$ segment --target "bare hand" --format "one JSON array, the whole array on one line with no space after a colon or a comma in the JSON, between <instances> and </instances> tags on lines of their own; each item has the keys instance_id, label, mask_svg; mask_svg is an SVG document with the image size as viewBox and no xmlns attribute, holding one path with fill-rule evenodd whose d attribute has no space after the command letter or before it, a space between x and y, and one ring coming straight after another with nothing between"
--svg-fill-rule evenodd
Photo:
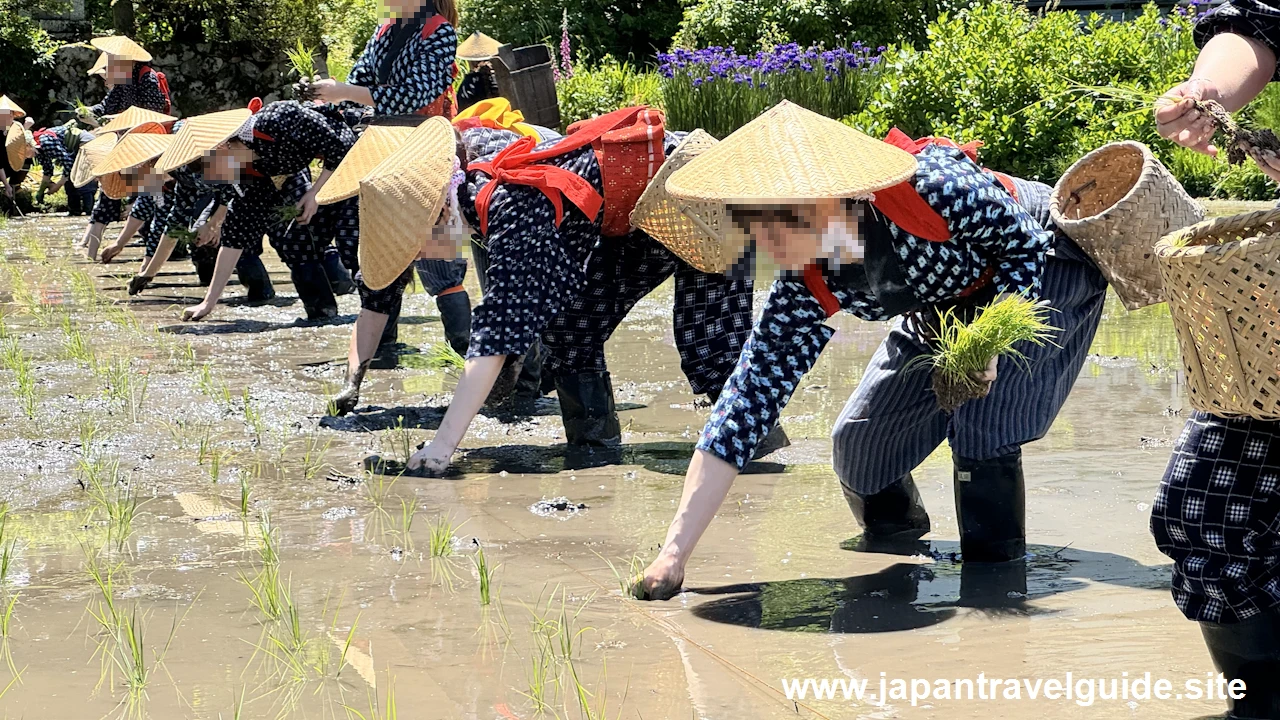
<instances>
[{"instance_id":1,"label":"bare hand","mask_svg":"<svg viewBox=\"0 0 1280 720\"><path fill-rule=\"evenodd\" d=\"M213 310L213 306L207 303L203 302L199 304L185 309L183 313L182 319L185 323L186 321L195 322L205 319Z\"/></svg>"},{"instance_id":2,"label":"bare hand","mask_svg":"<svg viewBox=\"0 0 1280 720\"><path fill-rule=\"evenodd\" d=\"M1211 156L1217 156L1218 149L1210 143L1216 130L1212 120L1195 106L1197 101L1220 100L1219 92L1211 80L1193 78L1171 89L1156 103L1155 118L1159 135L1180 145Z\"/></svg>"},{"instance_id":3,"label":"bare hand","mask_svg":"<svg viewBox=\"0 0 1280 720\"><path fill-rule=\"evenodd\" d=\"M984 371L971 373L970 376L974 381L983 384L992 384L997 378L997 369L999 356L993 356Z\"/></svg>"},{"instance_id":4,"label":"bare hand","mask_svg":"<svg viewBox=\"0 0 1280 720\"><path fill-rule=\"evenodd\" d=\"M313 218L318 210L318 204L314 193L308 192L304 196L297 204L297 209L301 212L296 222L300 225L307 225Z\"/></svg>"},{"instance_id":5,"label":"bare hand","mask_svg":"<svg viewBox=\"0 0 1280 720\"><path fill-rule=\"evenodd\" d=\"M346 99L346 93L347 85L336 81L330 78L314 81L310 86L314 99L323 103L338 103Z\"/></svg>"},{"instance_id":6,"label":"bare hand","mask_svg":"<svg viewBox=\"0 0 1280 720\"><path fill-rule=\"evenodd\" d=\"M408 461L407 466L409 470L420 470L425 474L432 477L440 477L447 471L452 457L452 452L447 453L435 448L432 443L414 453Z\"/></svg>"},{"instance_id":7,"label":"bare hand","mask_svg":"<svg viewBox=\"0 0 1280 720\"><path fill-rule=\"evenodd\" d=\"M123 245L114 244L105 248L101 251L100 262L103 264L109 264L121 253L124 248Z\"/></svg>"},{"instance_id":8,"label":"bare hand","mask_svg":"<svg viewBox=\"0 0 1280 720\"><path fill-rule=\"evenodd\" d=\"M197 234L196 245L202 247L218 246L220 243L221 221L209 221L198 230Z\"/></svg>"},{"instance_id":9,"label":"bare hand","mask_svg":"<svg viewBox=\"0 0 1280 720\"><path fill-rule=\"evenodd\" d=\"M12 199L14 196L14 189L11 184L6 181L4 184L4 191L7 197Z\"/></svg>"},{"instance_id":10,"label":"bare hand","mask_svg":"<svg viewBox=\"0 0 1280 720\"><path fill-rule=\"evenodd\" d=\"M643 600L661 601L670 599L681 592L684 579L684 564L665 554L660 554L645 570L642 577L632 585L631 590L634 597Z\"/></svg>"},{"instance_id":11,"label":"bare hand","mask_svg":"<svg viewBox=\"0 0 1280 720\"><path fill-rule=\"evenodd\" d=\"M1264 150L1256 148L1251 148L1249 152L1250 157L1254 160L1262 171L1274 182L1280 183L1280 158L1274 150Z\"/></svg>"}]
</instances>

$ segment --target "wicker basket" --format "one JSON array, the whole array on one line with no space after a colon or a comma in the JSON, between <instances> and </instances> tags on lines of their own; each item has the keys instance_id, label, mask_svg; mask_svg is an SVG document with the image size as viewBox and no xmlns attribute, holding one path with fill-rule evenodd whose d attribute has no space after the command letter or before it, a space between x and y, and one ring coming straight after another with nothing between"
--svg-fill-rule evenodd
<instances>
[{"instance_id":1,"label":"wicker basket","mask_svg":"<svg viewBox=\"0 0 1280 720\"><path fill-rule=\"evenodd\" d=\"M1167 236L1157 245L1156 252L1187 376L1188 395L1193 408L1221 416L1245 416L1266 420L1280 420L1280 214L1280 210L1269 210L1207 221Z\"/></svg>"},{"instance_id":2,"label":"wicker basket","mask_svg":"<svg viewBox=\"0 0 1280 720\"><path fill-rule=\"evenodd\" d=\"M1127 309L1134 310L1165 301L1165 297L1154 255L1154 245L1165 235L1203 220L1204 212L1146 146L1136 142L1128 141L1109 144L1087 155L1072 166L1056 185L1051 200L1051 215L1056 225L1079 245L1098 265Z\"/></svg>"}]
</instances>

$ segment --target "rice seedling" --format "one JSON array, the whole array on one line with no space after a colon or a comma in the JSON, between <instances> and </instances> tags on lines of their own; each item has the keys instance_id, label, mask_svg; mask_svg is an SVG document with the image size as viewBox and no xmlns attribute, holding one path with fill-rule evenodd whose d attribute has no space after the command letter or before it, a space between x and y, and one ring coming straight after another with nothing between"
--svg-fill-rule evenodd
<instances>
[{"instance_id":1,"label":"rice seedling","mask_svg":"<svg viewBox=\"0 0 1280 720\"><path fill-rule=\"evenodd\" d=\"M1008 357L1016 361L1025 356L1014 346L1022 341L1040 345L1049 342L1058 329L1046 324L1049 308L1020 297L1011 297L996 301L981 309L976 319L967 324L951 309L939 312L932 353L920 360L933 367L933 387L941 408L949 413L968 401L986 396L991 384L977 381L973 377L983 373L992 359L998 356Z\"/></svg>"},{"instance_id":2,"label":"rice seedling","mask_svg":"<svg viewBox=\"0 0 1280 720\"><path fill-rule=\"evenodd\" d=\"M15 678L20 675L13 657L10 642L13 636L13 626L14 614L19 598L17 593L8 594L8 599L0 616L0 653L6 666ZM4 693L0 693L1 698Z\"/></svg>"},{"instance_id":3,"label":"rice seedling","mask_svg":"<svg viewBox=\"0 0 1280 720\"><path fill-rule=\"evenodd\" d=\"M364 481L362 485L365 496L378 512L386 513L385 506L392 495L394 487L400 478L366 471Z\"/></svg>"},{"instance_id":4,"label":"rice seedling","mask_svg":"<svg viewBox=\"0 0 1280 720\"><path fill-rule=\"evenodd\" d=\"M635 597L639 599L644 599L635 594L640 591L639 584L643 577L643 571L646 566L644 559L638 554L634 554L626 561L623 567L621 559L618 565L596 552L597 556L605 562L614 576L622 595L626 597Z\"/></svg>"},{"instance_id":5,"label":"rice seedling","mask_svg":"<svg viewBox=\"0 0 1280 720\"><path fill-rule=\"evenodd\" d=\"M242 473L240 476L240 486L239 509L242 518L247 518L250 512L252 504L252 493L248 476Z\"/></svg>"},{"instance_id":6,"label":"rice seedling","mask_svg":"<svg viewBox=\"0 0 1280 720\"><path fill-rule=\"evenodd\" d=\"M90 368L96 367L97 363L95 352L82 331L69 315L64 314L62 320L62 328L64 336L63 351L64 359L81 363Z\"/></svg>"},{"instance_id":7,"label":"rice seedling","mask_svg":"<svg viewBox=\"0 0 1280 720\"><path fill-rule=\"evenodd\" d=\"M262 436L265 426L265 422L261 412L253 403L248 388L245 388L242 393L243 411L246 424L253 433L255 440L255 446L261 446Z\"/></svg>"},{"instance_id":8,"label":"rice seedling","mask_svg":"<svg viewBox=\"0 0 1280 720\"><path fill-rule=\"evenodd\" d=\"M427 366L432 369L437 369L452 372L461 372L465 367L465 358L446 342L440 342L431 348L427 356Z\"/></svg>"},{"instance_id":9,"label":"rice seedling","mask_svg":"<svg viewBox=\"0 0 1280 720\"><path fill-rule=\"evenodd\" d=\"M480 605L489 606L492 601L494 593L493 586L493 578L497 568L489 565L482 546L477 543L477 548L473 560L479 581Z\"/></svg>"},{"instance_id":10,"label":"rice seedling","mask_svg":"<svg viewBox=\"0 0 1280 720\"><path fill-rule=\"evenodd\" d=\"M275 208L275 213L278 223L287 227L296 220L303 213L296 204L286 204Z\"/></svg>"},{"instance_id":11,"label":"rice seedling","mask_svg":"<svg viewBox=\"0 0 1280 720\"><path fill-rule=\"evenodd\" d=\"M402 539L402 544L406 550L412 551L414 546L411 534L411 528L419 506L417 498L416 497L409 500L401 499L401 514L400 529L399 533Z\"/></svg>"},{"instance_id":12,"label":"rice seedling","mask_svg":"<svg viewBox=\"0 0 1280 720\"><path fill-rule=\"evenodd\" d=\"M540 597L533 607L525 606L531 616L530 625L533 647L526 673L528 691L523 693L534 704L534 712L539 715L553 710L558 705L563 706L567 713L567 703L571 698L578 706L582 718L603 717L603 704L599 711L590 707L591 693L587 691L577 667L575 658L580 639L591 628L578 628L578 619L594 597L587 597L575 612L570 613L567 594L563 588L556 588L550 595L544 605Z\"/></svg>"},{"instance_id":13,"label":"rice seedling","mask_svg":"<svg viewBox=\"0 0 1280 720\"><path fill-rule=\"evenodd\" d=\"M212 363L206 362L200 366L197 385L201 393L214 400L230 406L231 400L231 393L226 383L214 377Z\"/></svg>"},{"instance_id":14,"label":"rice seedling","mask_svg":"<svg viewBox=\"0 0 1280 720\"><path fill-rule=\"evenodd\" d=\"M452 516L448 515L442 515L437 517L429 527L429 557L436 558L444 558L452 556L455 550L456 533L466 522L454 526Z\"/></svg>"},{"instance_id":15,"label":"rice seedling","mask_svg":"<svg viewBox=\"0 0 1280 720\"><path fill-rule=\"evenodd\" d=\"M12 539L0 545L0 586L6 585L12 564L16 557L16 539Z\"/></svg>"},{"instance_id":16,"label":"rice seedling","mask_svg":"<svg viewBox=\"0 0 1280 720\"><path fill-rule=\"evenodd\" d=\"M341 648L335 677L340 677L342 670L346 667L350 649L353 642L361 615L359 613L348 630ZM332 625L331 631L337 629L337 615L335 611L334 621Z\"/></svg>"},{"instance_id":17,"label":"rice seedling","mask_svg":"<svg viewBox=\"0 0 1280 720\"><path fill-rule=\"evenodd\" d=\"M37 405L35 376L33 365L29 356L23 351L16 338L10 338L5 344L0 359L4 367L14 372L14 387L21 409L28 419L34 419Z\"/></svg>"},{"instance_id":18,"label":"rice seedling","mask_svg":"<svg viewBox=\"0 0 1280 720\"><path fill-rule=\"evenodd\" d=\"M96 460L88 462L82 459L80 463L82 482L93 506L93 516L106 523L108 543L118 551L122 551L132 533L133 523L141 506L134 484L126 481L121 477L118 460Z\"/></svg>"},{"instance_id":19,"label":"rice seedling","mask_svg":"<svg viewBox=\"0 0 1280 720\"><path fill-rule=\"evenodd\" d=\"M21 268L15 265L11 265L6 267L9 278L13 304L22 308L24 312L34 318L39 326L47 326L47 321L43 306L32 290Z\"/></svg>"},{"instance_id":20,"label":"rice seedling","mask_svg":"<svg viewBox=\"0 0 1280 720\"><path fill-rule=\"evenodd\" d=\"M130 330L137 331L142 329L135 315L127 310L124 306L112 303L103 306L102 311L103 317L109 322L118 327Z\"/></svg>"},{"instance_id":21,"label":"rice seedling","mask_svg":"<svg viewBox=\"0 0 1280 720\"><path fill-rule=\"evenodd\" d=\"M300 38L294 48L284 50L293 70L299 78L311 78L315 72L315 64L314 51L303 44Z\"/></svg>"},{"instance_id":22,"label":"rice seedling","mask_svg":"<svg viewBox=\"0 0 1280 720\"><path fill-rule=\"evenodd\" d=\"M86 309L96 308L102 301L92 277L86 272L82 270L72 270L70 274L71 288L73 298Z\"/></svg>"},{"instance_id":23,"label":"rice seedling","mask_svg":"<svg viewBox=\"0 0 1280 720\"><path fill-rule=\"evenodd\" d=\"M23 246L24 252L30 259L39 264L48 264L48 259L47 252L44 246L40 241L38 237L31 233L23 233L20 239Z\"/></svg>"},{"instance_id":24,"label":"rice seedling","mask_svg":"<svg viewBox=\"0 0 1280 720\"><path fill-rule=\"evenodd\" d=\"M241 573L240 580L250 591L252 604L265 619L273 621L283 616L286 609L286 599L282 590L279 571L278 533L271 521L270 515L264 511L258 527L258 553L261 567L252 579Z\"/></svg>"},{"instance_id":25,"label":"rice seedling","mask_svg":"<svg viewBox=\"0 0 1280 720\"><path fill-rule=\"evenodd\" d=\"M376 690L370 690L368 715L348 705L343 705L349 720L354 717L360 720L398 720L398 713L395 695L395 676L388 674L387 693L385 704L379 701Z\"/></svg>"},{"instance_id":26,"label":"rice seedling","mask_svg":"<svg viewBox=\"0 0 1280 720\"><path fill-rule=\"evenodd\" d=\"M332 439L322 440L317 434L313 433L308 435L304 441L301 463L304 480L313 481L327 467L326 456L332 444Z\"/></svg>"},{"instance_id":27,"label":"rice seedling","mask_svg":"<svg viewBox=\"0 0 1280 720\"><path fill-rule=\"evenodd\" d=\"M393 456L399 461L407 464L412 455L413 449L413 437L404 424L404 416L396 418L396 424L391 428L383 432L380 439L382 447L390 450Z\"/></svg>"}]
</instances>

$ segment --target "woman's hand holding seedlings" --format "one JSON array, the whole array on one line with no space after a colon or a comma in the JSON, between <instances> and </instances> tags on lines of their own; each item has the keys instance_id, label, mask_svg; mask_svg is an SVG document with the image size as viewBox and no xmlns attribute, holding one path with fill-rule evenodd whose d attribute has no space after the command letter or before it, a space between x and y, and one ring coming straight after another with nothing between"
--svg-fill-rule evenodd
<instances>
[{"instance_id":1,"label":"woman's hand holding seedlings","mask_svg":"<svg viewBox=\"0 0 1280 720\"><path fill-rule=\"evenodd\" d=\"M1156 104L1155 119L1160 136L1186 147L1211 156L1217 156L1217 148L1211 144L1215 131L1215 127L1210 117L1197 108L1197 102L1220 101L1220 95L1216 86L1210 79L1192 78L1169 90Z\"/></svg>"}]
</instances>

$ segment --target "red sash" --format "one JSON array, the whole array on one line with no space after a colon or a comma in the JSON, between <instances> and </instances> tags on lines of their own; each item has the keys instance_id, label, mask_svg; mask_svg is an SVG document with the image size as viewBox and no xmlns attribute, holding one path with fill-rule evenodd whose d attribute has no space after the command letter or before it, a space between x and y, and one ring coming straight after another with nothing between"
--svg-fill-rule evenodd
<instances>
[{"instance_id":1,"label":"red sash","mask_svg":"<svg viewBox=\"0 0 1280 720\"><path fill-rule=\"evenodd\" d=\"M661 115L645 106L621 109L605 115L573 124L565 137L549 148L536 152L537 141L530 137L522 137L497 154L491 162L473 164L470 168L493 178L476 197L476 208L482 234L488 233L488 209L493 192L503 183L524 185L536 188L546 196L555 209L557 228L563 220L565 198L589 218L595 219L607 202L588 181L577 174L559 167L539 163L591 145L597 148L597 155L607 148L628 146L630 157L651 156L653 137L657 138L657 164L661 165L663 133L653 129L653 115ZM623 171L625 162L615 162L605 150L606 160L600 163L606 191L611 187L623 195L615 204L613 213L606 218L616 226L619 213L625 221L630 211L623 212L623 207L634 186ZM647 148L646 153L637 152L640 147ZM605 170L606 163L610 168L609 174ZM637 192L631 204L640 196Z\"/></svg>"}]
</instances>

